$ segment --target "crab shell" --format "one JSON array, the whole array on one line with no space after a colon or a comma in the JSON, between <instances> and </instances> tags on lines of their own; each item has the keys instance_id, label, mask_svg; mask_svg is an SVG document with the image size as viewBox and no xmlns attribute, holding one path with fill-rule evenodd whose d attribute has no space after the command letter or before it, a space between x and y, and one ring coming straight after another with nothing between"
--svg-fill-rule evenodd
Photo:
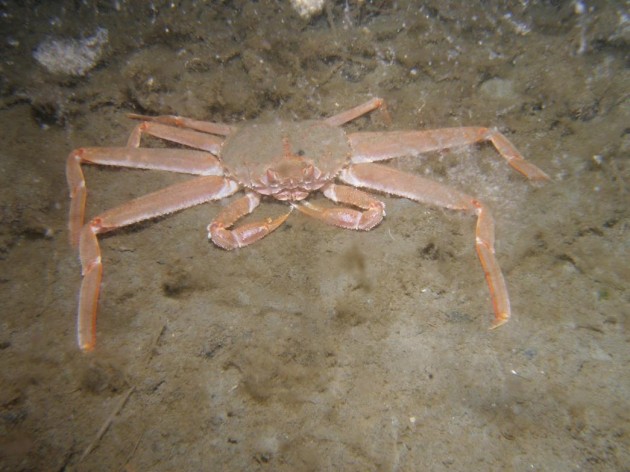
<instances>
[{"instance_id":1,"label":"crab shell","mask_svg":"<svg viewBox=\"0 0 630 472\"><path fill-rule=\"evenodd\" d=\"M330 125L321 121L309 120L300 122L249 123L239 127L237 131L228 136L221 149L220 156L227 174L244 186L262 195L269 195L281 201L298 201L307 197L309 193L322 187L333 179L350 160L351 148L345 132L339 127Z\"/></svg>"}]
</instances>

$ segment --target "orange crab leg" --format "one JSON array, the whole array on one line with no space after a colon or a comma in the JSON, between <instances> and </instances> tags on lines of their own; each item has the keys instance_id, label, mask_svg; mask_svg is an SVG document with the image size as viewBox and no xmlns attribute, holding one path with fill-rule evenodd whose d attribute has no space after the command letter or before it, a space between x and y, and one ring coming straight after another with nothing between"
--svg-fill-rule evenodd
<instances>
[{"instance_id":1,"label":"orange crab leg","mask_svg":"<svg viewBox=\"0 0 630 472\"><path fill-rule=\"evenodd\" d=\"M318 219L328 224L348 229L361 230L369 230L379 224L385 214L384 207L384 203L357 189L343 185L329 184L323 190L324 195L335 202L353 205L365 211L359 211L349 208L323 208L310 203L306 201L293 205L296 209L303 213Z\"/></svg>"},{"instance_id":2,"label":"orange crab leg","mask_svg":"<svg viewBox=\"0 0 630 472\"><path fill-rule=\"evenodd\" d=\"M532 163L528 162L508 139L503 134L496 130L480 127L462 127L420 131L364 132L353 133L348 135L353 152L351 159L352 163L363 163L379 161L407 155L414 156L425 152L443 149L486 141L490 141L509 165L529 179L534 180L549 180L549 176Z\"/></svg>"},{"instance_id":3,"label":"orange crab leg","mask_svg":"<svg viewBox=\"0 0 630 472\"><path fill-rule=\"evenodd\" d=\"M201 121L179 116L171 115L151 116L135 114L128 114L127 116L132 119L161 123L167 125L190 129L200 131L205 133L214 134L222 136L226 136L235 131L235 127L221 123Z\"/></svg>"},{"instance_id":4,"label":"orange crab leg","mask_svg":"<svg viewBox=\"0 0 630 472\"><path fill-rule=\"evenodd\" d=\"M384 120L387 124L391 123L391 118L387 109L386 102L380 98L374 98L366 102L348 110L339 113L323 120L326 123L332 126L340 126L361 116L378 109L380 110L383 116Z\"/></svg>"},{"instance_id":5,"label":"orange crab leg","mask_svg":"<svg viewBox=\"0 0 630 472\"><path fill-rule=\"evenodd\" d=\"M142 134L146 134L190 147L207 151L215 155L219 153L223 140L216 136L209 134L184 128L180 128L163 124L158 122L143 121L134 128L128 140L127 146L132 147L139 147Z\"/></svg>"},{"instance_id":6,"label":"orange crab leg","mask_svg":"<svg viewBox=\"0 0 630 472\"><path fill-rule=\"evenodd\" d=\"M102 265L100 248L98 242L97 235L144 220L174 212L212 200L220 199L229 196L238 190L238 186L234 181L218 176L202 176L191 180L172 185L161 190L137 198L105 212L94 218L84 226L80 233L79 246L83 279L80 292L77 331L79 347L86 352L94 349L96 340L96 323L97 309L102 273Z\"/></svg>"},{"instance_id":7,"label":"orange crab leg","mask_svg":"<svg viewBox=\"0 0 630 472\"><path fill-rule=\"evenodd\" d=\"M436 182L414 175L404 173L390 167L370 163L353 165L341 172L340 179L349 184L403 197L420 202L452 209L473 212L477 215L476 236L476 249L484 271L494 307L494 318L491 328L495 328L507 322L511 314L509 298L504 278L495 256L494 243L494 221L487 207L470 196Z\"/></svg>"},{"instance_id":8,"label":"orange crab leg","mask_svg":"<svg viewBox=\"0 0 630 472\"><path fill-rule=\"evenodd\" d=\"M227 250L231 250L249 245L261 239L279 227L289 216L290 212L277 218L269 218L263 221L253 222L236 227L233 229L227 229L234 225L237 221L246 215L252 213L255 208L259 206L260 202L260 195L249 191L244 197L237 199L220 212L207 228L208 230L208 237L218 246Z\"/></svg>"},{"instance_id":9,"label":"orange crab leg","mask_svg":"<svg viewBox=\"0 0 630 472\"><path fill-rule=\"evenodd\" d=\"M71 196L69 224L69 232L71 244L75 247L79 244L79 234L84 221L86 194L85 178L80 164L93 164L144 169L162 170L197 175L222 175L222 169L218 160L209 153L202 151L179 149L157 149L122 147L112 147L110 148L80 148L74 151L69 155L66 165L66 174Z\"/></svg>"}]
</instances>

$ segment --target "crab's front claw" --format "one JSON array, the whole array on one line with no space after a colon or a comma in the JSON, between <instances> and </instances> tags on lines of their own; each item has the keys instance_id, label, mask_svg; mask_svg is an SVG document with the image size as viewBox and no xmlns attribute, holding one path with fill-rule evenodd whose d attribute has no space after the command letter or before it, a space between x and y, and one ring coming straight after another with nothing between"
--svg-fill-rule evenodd
<instances>
[{"instance_id":1,"label":"crab's front claw","mask_svg":"<svg viewBox=\"0 0 630 472\"><path fill-rule=\"evenodd\" d=\"M290 212L277 218L269 218L263 221L249 223L230 230L225 228L222 223L215 221L208 226L208 235L215 245L227 250L230 250L246 246L258 241L272 232L280 226L289 216Z\"/></svg>"}]
</instances>

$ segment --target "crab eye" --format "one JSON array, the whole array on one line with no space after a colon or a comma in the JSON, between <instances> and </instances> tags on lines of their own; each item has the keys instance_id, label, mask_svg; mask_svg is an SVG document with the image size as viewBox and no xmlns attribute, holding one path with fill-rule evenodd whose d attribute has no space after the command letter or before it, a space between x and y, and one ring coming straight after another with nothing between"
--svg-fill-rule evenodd
<instances>
[{"instance_id":1,"label":"crab eye","mask_svg":"<svg viewBox=\"0 0 630 472\"><path fill-rule=\"evenodd\" d=\"M312 179L314 175L315 170L313 165L311 164L307 165L302 171L304 178L308 180Z\"/></svg>"},{"instance_id":2,"label":"crab eye","mask_svg":"<svg viewBox=\"0 0 630 472\"><path fill-rule=\"evenodd\" d=\"M296 152L297 157L298 156L303 156L305 155L305 151L301 149Z\"/></svg>"},{"instance_id":3,"label":"crab eye","mask_svg":"<svg viewBox=\"0 0 630 472\"><path fill-rule=\"evenodd\" d=\"M270 184L278 182L279 176L277 172L270 169L269 168L266 172L267 179L269 183Z\"/></svg>"}]
</instances>

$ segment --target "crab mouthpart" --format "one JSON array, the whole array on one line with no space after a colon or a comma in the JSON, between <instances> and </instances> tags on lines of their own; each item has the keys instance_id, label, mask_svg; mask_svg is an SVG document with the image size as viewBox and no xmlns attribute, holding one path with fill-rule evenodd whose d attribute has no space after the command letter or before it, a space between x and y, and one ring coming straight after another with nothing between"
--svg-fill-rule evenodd
<instances>
[{"instance_id":1,"label":"crab mouthpart","mask_svg":"<svg viewBox=\"0 0 630 472\"><path fill-rule=\"evenodd\" d=\"M261 176L258 183L255 188L259 193L270 195L279 200L286 201L298 201L304 199L313 190L319 189L325 181L320 170L316 168L310 160L300 156L290 155L282 158L272 163Z\"/></svg>"}]
</instances>

